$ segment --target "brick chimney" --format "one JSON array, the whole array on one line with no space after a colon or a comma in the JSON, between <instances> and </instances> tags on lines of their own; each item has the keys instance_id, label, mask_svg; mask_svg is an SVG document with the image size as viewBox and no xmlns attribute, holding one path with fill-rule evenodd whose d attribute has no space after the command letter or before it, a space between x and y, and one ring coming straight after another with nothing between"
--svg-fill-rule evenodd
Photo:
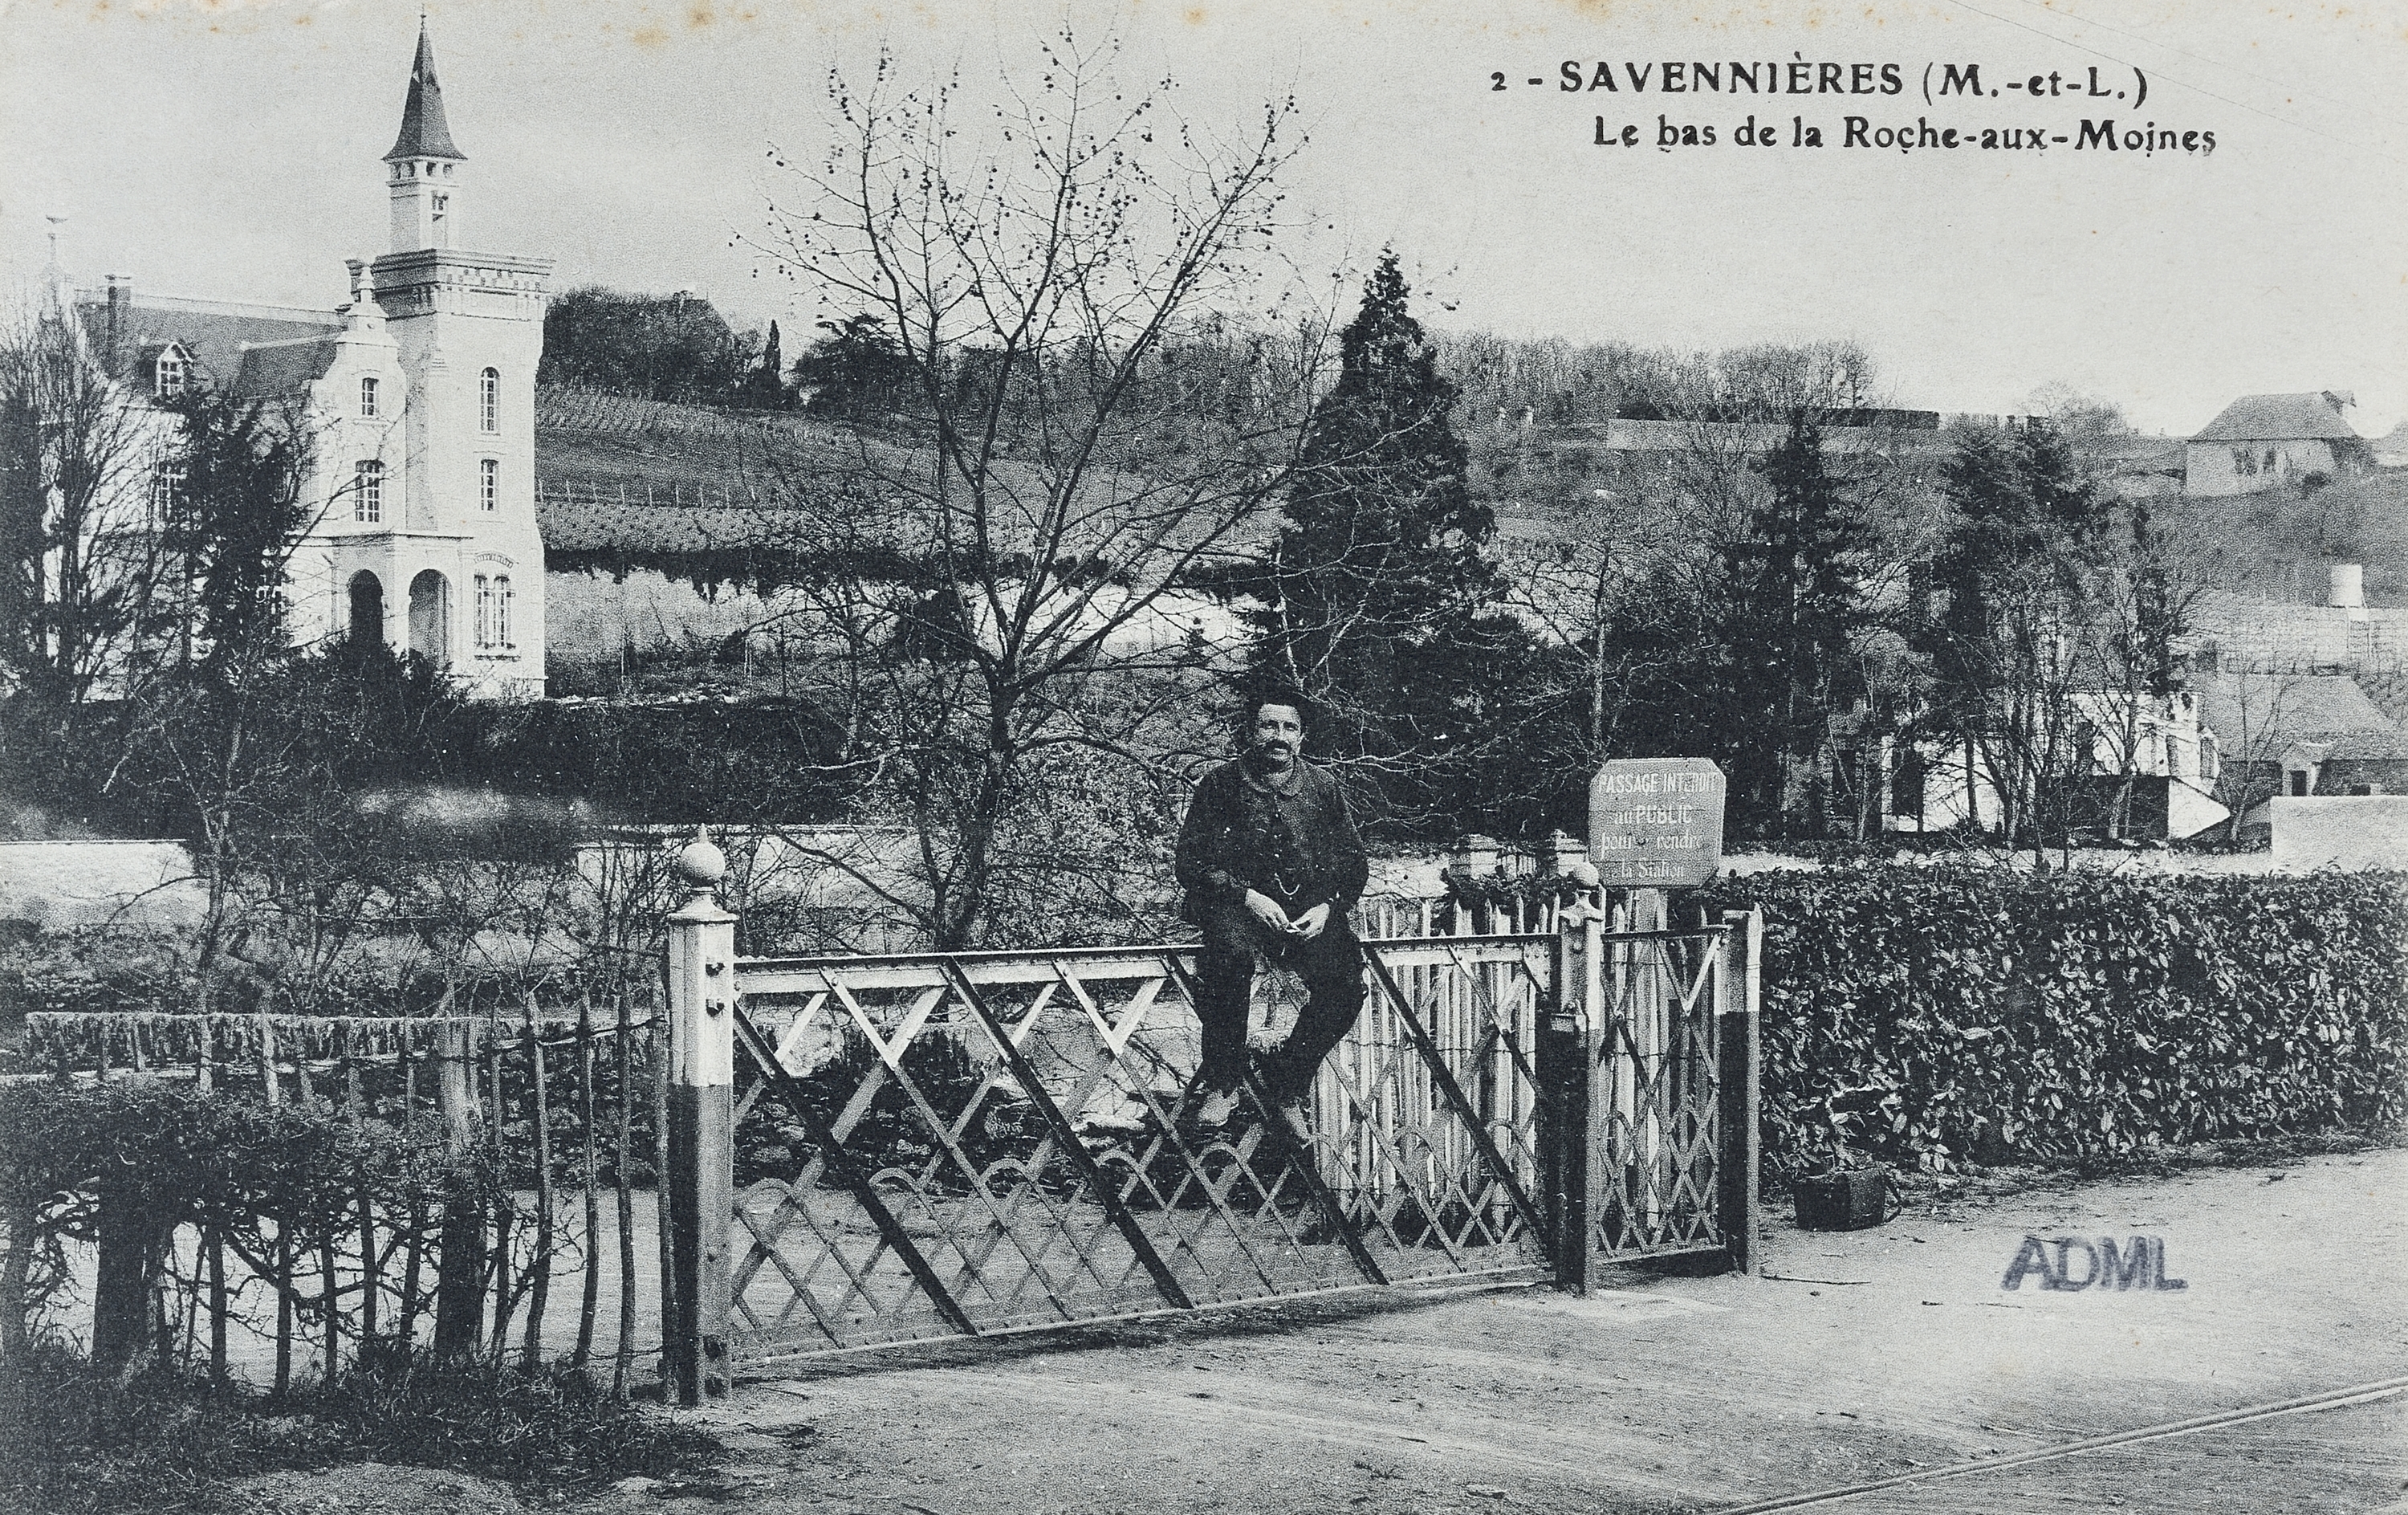
<instances>
[{"instance_id":1,"label":"brick chimney","mask_svg":"<svg viewBox=\"0 0 2408 1515\"><path fill-rule=\"evenodd\" d=\"M133 289L132 275L111 273L104 276L107 288L103 336L105 366L111 375L122 375L127 361L126 349L132 327L130 310Z\"/></svg>"}]
</instances>

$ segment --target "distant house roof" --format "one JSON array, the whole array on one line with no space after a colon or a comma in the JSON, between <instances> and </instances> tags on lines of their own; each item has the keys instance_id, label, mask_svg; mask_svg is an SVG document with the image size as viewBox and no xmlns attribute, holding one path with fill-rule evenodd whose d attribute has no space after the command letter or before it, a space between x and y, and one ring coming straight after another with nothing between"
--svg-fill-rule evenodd
<instances>
[{"instance_id":1,"label":"distant house roof","mask_svg":"<svg viewBox=\"0 0 2408 1515\"><path fill-rule=\"evenodd\" d=\"M420 157L427 157L466 161L450 136L430 39L423 18L408 91L402 124L395 142L382 161Z\"/></svg>"},{"instance_id":2,"label":"distant house roof","mask_svg":"<svg viewBox=\"0 0 2408 1515\"><path fill-rule=\"evenodd\" d=\"M2194 438L2193 441L2276 440L2316 439L2356 440L2359 438L2342 414L2349 397L2332 392L2300 394L2245 396L2232 402Z\"/></svg>"},{"instance_id":3,"label":"distant house roof","mask_svg":"<svg viewBox=\"0 0 2408 1515\"><path fill-rule=\"evenodd\" d=\"M2356 732L2408 741L2408 734L2382 714L2350 676L2222 672L2195 675L2201 723L2213 731L2221 748L2235 761L2271 760L2293 743L2312 740L2327 743Z\"/></svg>"},{"instance_id":4,"label":"distant house roof","mask_svg":"<svg viewBox=\"0 0 2408 1515\"><path fill-rule=\"evenodd\" d=\"M342 330L342 319L331 311L153 296L122 299L113 306L101 292L81 292L77 308L89 343L113 379L132 379L143 354L154 354L171 341L182 343L211 382L234 384L243 370L245 347L323 339Z\"/></svg>"},{"instance_id":5,"label":"distant house roof","mask_svg":"<svg viewBox=\"0 0 2408 1515\"><path fill-rule=\"evenodd\" d=\"M2319 764L2335 760L2383 760L2408 759L2408 731L2395 730L2387 731L2356 730L2309 734L2290 744L2286 753L2286 760L2294 752L2309 762Z\"/></svg>"}]
</instances>

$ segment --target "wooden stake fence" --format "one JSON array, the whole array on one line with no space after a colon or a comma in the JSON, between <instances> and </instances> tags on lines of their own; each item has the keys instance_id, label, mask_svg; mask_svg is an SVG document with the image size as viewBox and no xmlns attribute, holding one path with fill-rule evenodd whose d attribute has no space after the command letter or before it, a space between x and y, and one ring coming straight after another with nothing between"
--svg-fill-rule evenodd
<instances>
[{"instance_id":1,"label":"wooden stake fence","mask_svg":"<svg viewBox=\"0 0 2408 1515\"><path fill-rule=\"evenodd\" d=\"M503 1196L489 1207L483 1180L426 1191L410 1165L371 1170L371 1145L332 1179L328 1212L267 1215L226 1228L211 1222L157 1248L112 1239L108 1277L136 1280L110 1293L109 1350L165 1351L225 1385L254 1362L263 1386L287 1391L306 1376L339 1374L369 1353L405 1343L540 1366L552 1351L599 1376L606 1357L612 1392L631 1392L652 1320L638 1272L636 1185L661 1162L660 1132L644 1132L640 1111L659 1118L667 1067L665 1030L635 1004L640 983L611 987L600 1025L590 987L566 1016L526 996L517 1017L308 1017L264 1012L29 1017L30 1047L60 1081L187 1078L197 1091L314 1106L354 1127L390 1119L407 1153L433 1114L441 1144L503 1177ZM551 1314L552 1272L579 1270L574 1342L562 1340ZM33 1292L0 1277L1 1335L17 1331ZM39 1223L8 1218L11 1235ZM606 1320L607 1287L619 1292Z\"/></svg>"}]
</instances>

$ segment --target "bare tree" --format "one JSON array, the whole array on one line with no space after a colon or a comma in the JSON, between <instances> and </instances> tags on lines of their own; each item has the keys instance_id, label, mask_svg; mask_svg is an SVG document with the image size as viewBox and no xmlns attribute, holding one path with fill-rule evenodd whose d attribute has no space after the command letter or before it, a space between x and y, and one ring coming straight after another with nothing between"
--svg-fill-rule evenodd
<instances>
[{"instance_id":1,"label":"bare tree","mask_svg":"<svg viewBox=\"0 0 2408 1515\"><path fill-rule=\"evenodd\" d=\"M2281 792L2283 753L2294 737L2303 693L2300 686L2304 674L2258 662L2225 669L2214 675L2220 684L2226 728L2233 741L2218 753L2217 799L2229 807L2228 839L2239 842L2250 810Z\"/></svg>"},{"instance_id":2,"label":"bare tree","mask_svg":"<svg viewBox=\"0 0 2408 1515\"><path fill-rule=\"evenodd\" d=\"M1693 577L1698 568L1692 537L1658 496L1635 489L1627 476L1620 489L1526 462L1514 471L1524 507L1543 510L1552 527L1541 540L1506 542L1498 552L1503 603L1547 640L1577 654L1575 676L1547 700L1560 711L1552 728L1579 734L1566 758L1584 773L1616 753L1621 697L1655 649L1612 634L1627 610L1673 575Z\"/></svg>"},{"instance_id":3,"label":"bare tree","mask_svg":"<svg viewBox=\"0 0 2408 1515\"><path fill-rule=\"evenodd\" d=\"M841 318L874 316L910 366L909 406L882 436L846 430L824 446L764 459L765 499L799 562L781 614L810 653L810 692L849 734L838 761L915 837L910 879L859 868L858 880L922 920L939 947L977 941L1009 872L1039 858L1016 850L1017 826L1064 792L1080 764L1118 763L1140 782L1194 714L1218 641L1209 603L1193 592L1211 568L1253 546L1292 471L1317 363L1315 339L1239 320L1273 231L1278 174L1295 152L1292 101L1267 106L1256 127L1224 137L1175 118L1154 93L1125 92L1114 79L1114 46L1086 47L1067 31L1044 46L1033 80L1010 81L991 123L974 124L957 81L914 90L882 58L867 91L831 76L834 143L810 165L779 158L796 191L774 200L767 250Z\"/></svg>"},{"instance_id":4,"label":"bare tree","mask_svg":"<svg viewBox=\"0 0 2408 1515\"><path fill-rule=\"evenodd\" d=\"M2094 577L2090 626L2082 641L2087 684L2092 687L2093 759L2114 785L2101 819L2109 837L2128 836L2135 783L2146 769L2162 766L2173 777L2173 756L2166 729L2172 721L2186 679L2176 664L2175 644L2188 634L2197 601L2221 577L2222 558L2212 547L2163 530L2144 501L2121 505L2121 529Z\"/></svg>"},{"instance_id":5,"label":"bare tree","mask_svg":"<svg viewBox=\"0 0 2408 1515\"><path fill-rule=\"evenodd\" d=\"M180 583L163 524L178 504L172 453L174 427L145 396L115 382L84 337L71 307L55 298L0 340L0 690L28 696L56 719L95 697L123 698L140 685L174 649L173 626L181 610Z\"/></svg>"}]
</instances>

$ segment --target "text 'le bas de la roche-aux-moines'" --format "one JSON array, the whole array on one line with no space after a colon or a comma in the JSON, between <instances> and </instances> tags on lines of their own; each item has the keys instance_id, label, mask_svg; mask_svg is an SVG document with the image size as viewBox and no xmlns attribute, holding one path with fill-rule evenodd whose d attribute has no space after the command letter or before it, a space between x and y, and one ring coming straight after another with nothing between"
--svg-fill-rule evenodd
<instances>
[{"instance_id":1,"label":"text 'le bas de la roche-aux-moines'","mask_svg":"<svg viewBox=\"0 0 2408 1515\"><path fill-rule=\"evenodd\" d=\"M1907 153L1938 151L2091 152L2153 157L2160 153L2209 156L2217 147L2214 131L2158 122L2143 114L2149 87L2145 72L2134 67L2127 78L2094 65L2012 74L1994 65L1985 83L1983 64L1929 63L1917 69L1901 63L1810 61L1796 53L1790 61L1561 61L1553 73L1523 76L1521 85L1557 94L1671 96L1901 98L1915 94L1941 116L1919 112L1914 120L1846 112L1835 118L1749 113L1741 121L1700 119L1689 102L1656 112L1653 121L1595 114L1590 139L1598 147L1676 149L1725 146L1747 149L1840 147ZM2017 100L2042 103L2018 120L1993 113ZM1511 91L1513 75L1498 69L1488 74L1492 92Z\"/></svg>"}]
</instances>

